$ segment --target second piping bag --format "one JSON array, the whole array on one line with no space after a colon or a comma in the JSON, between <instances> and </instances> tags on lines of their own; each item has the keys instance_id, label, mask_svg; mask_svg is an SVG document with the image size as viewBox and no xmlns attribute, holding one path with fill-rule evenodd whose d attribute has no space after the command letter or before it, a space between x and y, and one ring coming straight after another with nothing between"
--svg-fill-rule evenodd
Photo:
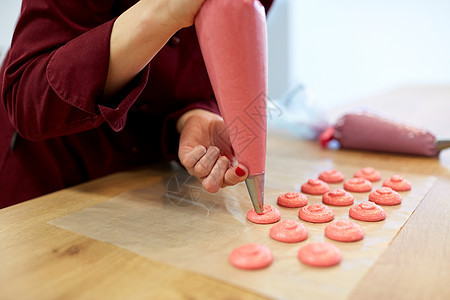
<instances>
[{"instance_id":1,"label":"second piping bag","mask_svg":"<svg viewBox=\"0 0 450 300\"><path fill-rule=\"evenodd\" d=\"M328 142L334 139L338 141L343 148L366 150L377 151L434 157L439 155L439 152L444 149L450 147L450 140L444 139L437 139L430 131L405 124L373 111L364 110L355 112L348 113L340 118L334 127L330 127L321 134L319 140L323 147L327 146Z\"/></svg>"},{"instance_id":2,"label":"second piping bag","mask_svg":"<svg viewBox=\"0 0 450 300\"><path fill-rule=\"evenodd\" d=\"M200 46L210 80L237 160L248 168L249 174L246 183L256 213L262 213L264 201L264 183L266 152L267 124L267 38L265 9L258 0L206 0L196 17L195 26Z\"/></svg>"}]
</instances>

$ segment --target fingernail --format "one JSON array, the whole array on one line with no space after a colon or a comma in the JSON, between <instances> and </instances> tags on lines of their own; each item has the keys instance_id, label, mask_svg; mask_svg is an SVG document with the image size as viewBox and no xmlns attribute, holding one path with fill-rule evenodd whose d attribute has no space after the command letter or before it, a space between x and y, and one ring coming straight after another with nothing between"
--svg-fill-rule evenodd
<instances>
[{"instance_id":1,"label":"fingernail","mask_svg":"<svg viewBox=\"0 0 450 300\"><path fill-rule=\"evenodd\" d=\"M242 168L238 167L235 169L235 174L239 177L241 177L245 175L246 173Z\"/></svg>"},{"instance_id":2,"label":"fingernail","mask_svg":"<svg viewBox=\"0 0 450 300\"><path fill-rule=\"evenodd\" d=\"M225 154L221 154L221 156L223 156L227 158L228 159L230 158Z\"/></svg>"},{"instance_id":3,"label":"fingernail","mask_svg":"<svg viewBox=\"0 0 450 300\"><path fill-rule=\"evenodd\" d=\"M202 152L206 153L207 150L205 146L201 145L197 145L199 146L196 146L194 150L197 149L202 149Z\"/></svg>"}]
</instances>

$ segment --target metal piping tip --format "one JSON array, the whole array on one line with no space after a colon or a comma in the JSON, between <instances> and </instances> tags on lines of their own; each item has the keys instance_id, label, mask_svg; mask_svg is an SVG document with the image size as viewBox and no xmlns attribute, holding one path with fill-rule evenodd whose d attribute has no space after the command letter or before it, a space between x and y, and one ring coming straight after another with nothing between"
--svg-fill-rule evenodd
<instances>
[{"instance_id":1,"label":"metal piping tip","mask_svg":"<svg viewBox=\"0 0 450 300\"><path fill-rule=\"evenodd\" d=\"M247 179L245 181L251 200L256 213L260 214L263 212L264 198L264 191L265 173L260 173L262 174L250 175L249 175Z\"/></svg>"}]
</instances>

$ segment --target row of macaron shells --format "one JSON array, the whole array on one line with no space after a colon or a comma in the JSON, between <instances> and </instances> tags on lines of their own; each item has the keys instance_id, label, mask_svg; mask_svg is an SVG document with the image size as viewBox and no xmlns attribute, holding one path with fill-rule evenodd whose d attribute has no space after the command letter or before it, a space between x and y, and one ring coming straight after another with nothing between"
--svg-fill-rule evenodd
<instances>
[{"instance_id":1,"label":"row of macaron shells","mask_svg":"<svg viewBox=\"0 0 450 300\"><path fill-rule=\"evenodd\" d=\"M304 193L314 195L322 195L322 202L334 206L346 206L354 204L354 196L349 192L368 192L372 190L372 182L381 180L381 174L373 168L368 167L356 172L355 177L344 182L343 189L340 188L330 191L328 183L340 183L344 181L344 176L340 171L334 170L328 170L323 172L319 175L319 179L311 179L302 185L301 190ZM401 175L394 175L383 182L383 186L369 194L369 201L363 202L354 206L349 210L349 214L352 218L363 221L382 221L386 216L384 210L379 205L397 205L401 203L402 197L398 192L411 190L411 183ZM310 205L303 208L299 213L299 217L304 220L310 222L328 222L333 219L332 210L328 207L320 203ZM278 198L277 203L282 206L289 207L304 207L307 203L307 198L302 194L295 192L291 192L282 195Z\"/></svg>"},{"instance_id":2,"label":"row of macaron shells","mask_svg":"<svg viewBox=\"0 0 450 300\"><path fill-rule=\"evenodd\" d=\"M311 179L302 185L301 192L313 195L322 195L322 202L336 206L346 206L354 204L354 197L350 192L367 192L372 190L372 183L381 179L380 173L373 168L368 167L355 172L355 177L344 182L344 189L336 189L331 192L327 183L340 183L344 181L344 175L339 171L333 169L321 172L318 179ZM386 212L375 203L382 205L396 205L401 203L401 196L395 191L406 191L411 189L411 184L400 175L395 175L383 182L383 187L369 194L369 200L354 206L349 210L350 217L363 221L380 221L386 218ZM307 222L318 223L331 222L334 218L334 214L331 208L320 203L307 205L308 201L305 195L297 192L288 192L278 197L277 204L281 206L293 208L303 207L299 212L299 218ZM330 243L322 242L315 242L303 246L298 253L298 257L303 263L313 266L323 267L338 264L341 259L340 249ZM349 220L339 220L328 224L325 228L325 236L336 241L347 242L353 242L363 239L364 232L361 226ZM270 234L271 238L282 242L293 243L305 240L308 235L306 228L300 223L293 220L285 220L271 227ZM264 224L276 223L282 218L279 210L266 205L263 214L258 215L252 209L247 216L249 220L255 223ZM250 247L254 253L256 247L260 256L257 260L259 265L264 261L269 265L272 259L270 250L264 246L256 244L249 244L241 247L240 251L248 252ZM233 264L232 257L239 253L239 247L230 254L230 260Z\"/></svg>"}]
</instances>

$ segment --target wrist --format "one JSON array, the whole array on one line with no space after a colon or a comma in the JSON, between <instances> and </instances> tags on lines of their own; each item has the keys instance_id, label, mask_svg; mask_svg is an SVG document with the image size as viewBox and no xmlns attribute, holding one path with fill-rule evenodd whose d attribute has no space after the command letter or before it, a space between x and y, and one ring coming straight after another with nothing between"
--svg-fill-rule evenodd
<instances>
[{"instance_id":1,"label":"wrist","mask_svg":"<svg viewBox=\"0 0 450 300\"><path fill-rule=\"evenodd\" d=\"M146 33L151 34L153 28L156 28L159 32L163 34L169 38L184 26L175 21L171 14L167 4L166 0L141 0L140 2L143 6L141 9L142 13L141 18L141 32L145 35Z\"/></svg>"},{"instance_id":2,"label":"wrist","mask_svg":"<svg viewBox=\"0 0 450 300\"><path fill-rule=\"evenodd\" d=\"M180 4L174 5L171 1L163 0L141 0L141 1L145 7L144 10L144 23L154 26L156 24L161 28L173 34L184 27L192 26L192 22L188 21L184 15L186 10L190 8L179 7Z\"/></svg>"}]
</instances>

